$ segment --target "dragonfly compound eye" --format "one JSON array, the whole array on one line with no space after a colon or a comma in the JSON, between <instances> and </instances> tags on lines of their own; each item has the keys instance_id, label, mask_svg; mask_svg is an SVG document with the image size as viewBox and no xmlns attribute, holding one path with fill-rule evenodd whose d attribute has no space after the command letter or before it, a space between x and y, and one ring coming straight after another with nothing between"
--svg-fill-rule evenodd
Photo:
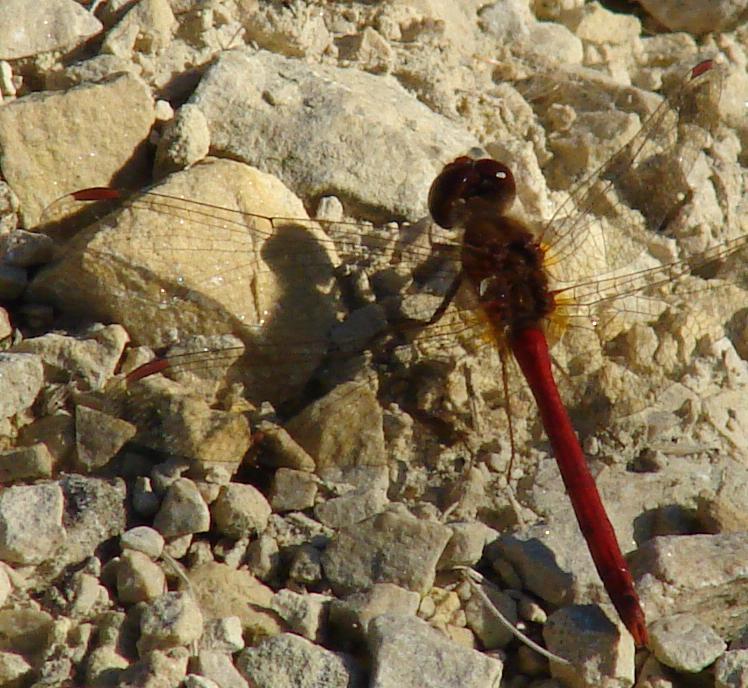
<instances>
[{"instance_id":1,"label":"dragonfly compound eye","mask_svg":"<svg viewBox=\"0 0 748 688\"><path fill-rule=\"evenodd\" d=\"M432 184L429 194L429 207L433 220L446 229L462 224L469 217L474 217L486 214L503 215L514 201L516 190L513 175L507 166L497 161L487 158L476 160L464 156L458 158L446 166Z\"/></svg>"}]
</instances>

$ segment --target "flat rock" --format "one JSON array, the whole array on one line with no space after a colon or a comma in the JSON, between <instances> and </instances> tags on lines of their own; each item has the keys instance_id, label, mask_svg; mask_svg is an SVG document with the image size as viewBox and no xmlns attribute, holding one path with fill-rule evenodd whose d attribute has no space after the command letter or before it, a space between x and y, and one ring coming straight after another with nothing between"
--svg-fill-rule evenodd
<instances>
[{"instance_id":1,"label":"flat rock","mask_svg":"<svg viewBox=\"0 0 748 688\"><path fill-rule=\"evenodd\" d=\"M79 46L89 38L102 30L102 24L93 14L73 0L52 0L42 3L29 3L24 0L6 0L0 7L0 60L13 60L52 51L65 52Z\"/></svg>"},{"instance_id":2,"label":"flat rock","mask_svg":"<svg viewBox=\"0 0 748 688\"><path fill-rule=\"evenodd\" d=\"M20 447L6 451L0 453L0 484L6 484L24 480L31 480L51 477L56 463L54 458L44 443L39 443L26 447Z\"/></svg>"},{"instance_id":3,"label":"flat rock","mask_svg":"<svg viewBox=\"0 0 748 688\"><path fill-rule=\"evenodd\" d=\"M223 688L249 688L249 684L241 675L236 667L235 667L230 654L213 650L201 650L198 654L195 661L195 670L205 677L214 681L216 686Z\"/></svg>"},{"instance_id":4,"label":"flat rock","mask_svg":"<svg viewBox=\"0 0 748 688\"><path fill-rule=\"evenodd\" d=\"M257 646L243 650L239 655L236 661L237 668L252 686L259 688L337 688L348 688L352 680L349 664L343 657L296 635L290 634L282 634L272 638L266 639Z\"/></svg>"},{"instance_id":5,"label":"flat rock","mask_svg":"<svg viewBox=\"0 0 748 688\"><path fill-rule=\"evenodd\" d=\"M694 34L702 34L714 31L722 31L735 27L744 15L747 7L745 0L720 0L710 3L708 7L697 0L641 0L642 7L671 31L683 31Z\"/></svg>"},{"instance_id":6,"label":"flat rock","mask_svg":"<svg viewBox=\"0 0 748 688\"><path fill-rule=\"evenodd\" d=\"M744 532L730 534L655 537L642 545L629 562L638 581L637 588L647 616L653 619L688 612L713 629L721 637L732 637L748 623L748 591L746 587L748 559L748 536Z\"/></svg>"},{"instance_id":7,"label":"flat rock","mask_svg":"<svg viewBox=\"0 0 748 688\"><path fill-rule=\"evenodd\" d=\"M711 665L726 649L726 643L708 626L691 614L676 614L655 620L649 627L650 639L649 646L657 659L663 664L680 672L697 673Z\"/></svg>"},{"instance_id":8,"label":"flat rock","mask_svg":"<svg viewBox=\"0 0 748 688\"><path fill-rule=\"evenodd\" d=\"M346 594L367 589L376 583L392 583L416 592L426 593L433 584L437 562L451 535L450 529L438 523L417 519L413 516L386 512L342 529L335 535L323 554L322 559L325 574L337 594Z\"/></svg>"},{"instance_id":9,"label":"flat rock","mask_svg":"<svg viewBox=\"0 0 748 688\"><path fill-rule=\"evenodd\" d=\"M181 592L167 592L154 600L146 607L140 621L140 637L138 641L138 649L141 656L154 649L163 649L187 645L200 637L202 633L203 616L197 603L189 593Z\"/></svg>"},{"instance_id":10,"label":"flat rock","mask_svg":"<svg viewBox=\"0 0 748 688\"><path fill-rule=\"evenodd\" d=\"M119 74L97 84L85 84L65 92L41 92L7 103L0 112L0 145L2 174L21 202L23 218L27 227L34 226L47 205L64 194L78 189L109 184L129 186L144 178L147 167L146 144L154 119L152 98L145 84L132 74ZM81 140L96 141L96 155L86 157L86 164L78 164ZM45 137L43 146L38 145L39 132L55 132L54 137Z\"/></svg>"},{"instance_id":11,"label":"flat rock","mask_svg":"<svg viewBox=\"0 0 748 688\"><path fill-rule=\"evenodd\" d=\"M166 578L162 568L146 555L141 552L127 549L122 555L117 566L117 598L124 605L152 601L165 592L166 586Z\"/></svg>"},{"instance_id":12,"label":"flat rock","mask_svg":"<svg viewBox=\"0 0 748 688\"><path fill-rule=\"evenodd\" d=\"M210 510L218 531L224 535L236 539L261 533L267 525L268 519L272 511L270 505L264 495L252 485L239 483L230 483L222 487L217 498L211 505Z\"/></svg>"},{"instance_id":13,"label":"flat rock","mask_svg":"<svg viewBox=\"0 0 748 688\"><path fill-rule=\"evenodd\" d=\"M166 538L174 538L194 533L207 532L210 526L210 513L208 507L193 481L186 478L179 478L169 486L153 524L156 529Z\"/></svg>"},{"instance_id":14,"label":"flat rock","mask_svg":"<svg viewBox=\"0 0 748 688\"><path fill-rule=\"evenodd\" d=\"M318 488L316 477L308 472L279 467L274 474L269 496L271 506L274 512L297 511L308 509L314 506Z\"/></svg>"},{"instance_id":15,"label":"flat rock","mask_svg":"<svg viewBox=\"0 0 748 688\"><path fill-rule=\"evenodd\" d=\"M235 334L247 347L234 375L246 384L248 398L275 402L301 389L327 348L322 334L334 324L337 305L329 293L337 260L329 239L305 218L304 206L277 179L239 163L226 160L208 160L171 176L152 190L192 202L153 203L137 196L119 210L81 232L68 244L62 260L38 274L29 292L33 299L52 302L64 311L124 324L136 344L157 348L192 335ZM265 217L301 218L272 228Z\"/></svg>"},{"instance_id":16,"label":"flat rock","mask_svg":"<svg viewBox=\"0 0 748 688\"><path fill-rule=\"evenodd\" d=\"M238 50L224 53L203 78L190 102L202 109L210 130L212 153L247 162L279 176L294 191L306 197L336 195L363 207L384 209L387 218L402 217L414 220L424 215L427 187L446 160L456 157L477 144L474 138L421 103L391 78L318 64L313 66L262 51Z\"/></svg>"},{"instance_id":17,"label":"flat rock","mask_svg":"<svg viewBox=\"0 0 748 688\"><path fill-rule=\"evenodd\" d=\"M30 407L41 389L43 382L43 369L41 357L33 354L2 352L0 356L0 372L3 382L3 394L0 400L0 419L9 418Z\"/></svg>"},{"instance_id":18,"label":"flat rock","mask_svg":"<svg viewBox=\"0 0 748 688\"><path fill-rule=\"evenodd\" d=\"M84 406L78 405L75 411L76 458L85 471L91 471L104 466L137 432L136 426L124 420Z\"/></svg>"},{"instance_id":19,"label":"flat rock","mask_svg":"<svg viewBox=\"0 0 748 688\"><path fill-rule=\"evenodd\" d=\"M369 623L368 640L373 660L373 668L370 687L377 688L475 688L498 687L502 676L503 666L499 660L488 657L477 651L462 647L454 643L420 619L404 616L385 614L374 619Z\"/></svg>"},{"instance_id":20,"label":"flat rock","mask_svg":"<svg viewBox=\"0 0 748 688\"><path fill-rule=\"evenodd\" d=\"M574 605L562 608L551 614L543 628L543 634L548 650L571 662L569 666L551 661L551 674L574 688L616 688L634 685L634 645L631 636L620 626L620 622L613 622L597 605Z\"/></svg>"},{"instance_id":21,"label":"flat rock","mask_svg":"<svg viewBox=\"0 0 748 688\"><path fill-rule=\"evenodd\" d=\"M34 485L9 487L0 492L0 558L4 561L17 564L38 564L48 559L60 547L60 543L66 539L66 532L62 521L64 505L62 488L56 483L48 483Z\"/></svg>"}]
</instances>

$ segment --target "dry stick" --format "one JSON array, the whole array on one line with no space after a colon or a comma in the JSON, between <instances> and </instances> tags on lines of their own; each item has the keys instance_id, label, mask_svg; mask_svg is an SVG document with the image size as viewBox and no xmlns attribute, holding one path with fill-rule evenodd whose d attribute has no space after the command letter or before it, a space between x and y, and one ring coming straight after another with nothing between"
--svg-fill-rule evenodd
<instances>
[{"instance_id":1,"label":"dry stick","mask_svg":"<svg viewBox=\"0 0 748 688\"><path fill-rule=\"evenodd\" d=\"M568 666L573 666L571 662L549 651L533 641L519 630L507 619L501 613L483 590L481 585L489 583L481 574L467 566L456 566L452 569L461 571L470 586L472 591L476 593L491 612L500 622L509 631L523 643L541 655L550 660Z\"/></svg>"}]
</instances>

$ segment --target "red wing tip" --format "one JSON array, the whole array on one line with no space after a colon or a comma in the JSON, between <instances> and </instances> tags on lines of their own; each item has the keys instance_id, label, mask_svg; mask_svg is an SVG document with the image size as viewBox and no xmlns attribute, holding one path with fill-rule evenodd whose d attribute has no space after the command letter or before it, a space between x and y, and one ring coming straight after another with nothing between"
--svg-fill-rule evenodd
<instances>
[{"instance_id":1,"label":"red wing tip","mask_svg":"<svg viewBox=\"0 0 748 688\"><path fill-rule=\"evenodd\" d=\"M91 187L84 189L78 190L72 193L71 196L74 200L81 201L91 201L112 200L121 199L121 193L115 189L107 187Z\"/></svg>"},{"instance_id":2,"label":"red wing tip","mask_svg":"<svg viewBox=\"0 0 748 688\"><path fill-rule=\"evenodd\" d=\"M706 59L696 65L691 71L691 79L694 79L698 77L712 69L716 65L715 60L711 59Z\"/></svg>"},{"instance_id":3,"label":"red wing tip","mask_svg":"<svg viewBox=\"0 0 748 688\"><path fill-rule=\"evenodd\" d=\"M137 367L128 373L125 378L128 383L135 382L149 376L162 372L170 366L170 360L162 358L152 360Z\"/></svg>"}]
</instances>

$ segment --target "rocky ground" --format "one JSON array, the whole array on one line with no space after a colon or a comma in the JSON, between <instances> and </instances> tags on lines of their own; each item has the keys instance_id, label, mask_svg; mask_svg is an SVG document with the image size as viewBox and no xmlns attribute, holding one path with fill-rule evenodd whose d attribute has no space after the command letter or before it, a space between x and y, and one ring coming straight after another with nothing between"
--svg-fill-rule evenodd
<instances>
[{"instance_id":1,"label":"rocky ground","mask_svg":"<svg viewBox=\"0 0 748 688\"><path fill-rule=\"evenodd\" d=\"M0 356L0 686L354 687L743 686L748 680L748 412L748 293L742 247L748 224L744 199L748 40L741 2L647 2L624 8L585 2L396 0L345 3L161 0L95 2L6 0L0 4L0 332L5 346ZM583 323L572 320L554 352L560 384L637 584L649 623L650 645L636 652L597 578L528 394L513 370L509 386L515 444L513 467L499 357L458 302L436 326L396 342L386 336L393 319L428 320L450 280L430 252L457 239L423 222L430 182L446 162L479 146L512 167L518 183L517 214L538 229L566 202L578 182L630 139L663 101L685 112L689 69L707 57L719 60L693 122L663 119L662 131L686 144L677 148L651 128L650 168L636 170L571 249L549 239L561 259L551 272L661 269L680 279L611 303ZM64 196L82 188L110 186L137 191L153 186L163 196L134 196L111 213ZM172 373L125 385L121 377L168 347ZM570 661L552 661L517 640L496 618L496 609L538 643Z\"/></svg>"}]
</instances>

